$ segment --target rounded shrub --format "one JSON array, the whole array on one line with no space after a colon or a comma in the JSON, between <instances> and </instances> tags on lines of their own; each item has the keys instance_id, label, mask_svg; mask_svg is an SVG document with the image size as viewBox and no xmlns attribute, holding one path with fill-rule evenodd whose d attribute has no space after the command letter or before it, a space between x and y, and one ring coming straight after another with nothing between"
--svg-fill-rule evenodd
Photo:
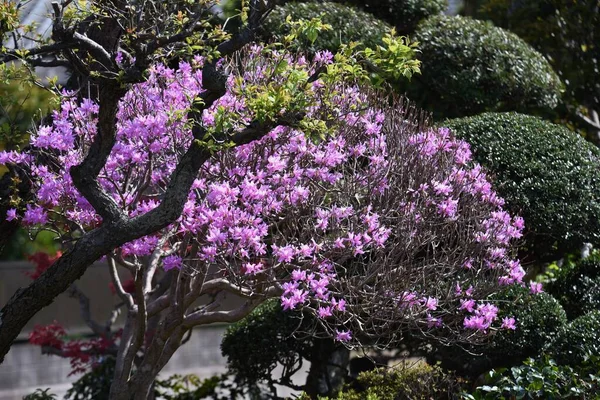
<instances>
[{"instance_id":1,"label":"rounded shrub","mask_svg":"<svg viewBox=\"0 0 600 400\"><path fill-rule=\"evenodd\" d=\"M401 34L411 33L420 21L434 15L440 14L448 8L448 0L347 0L344 2L361 7L366 11L379 18L395 26Z\"/></svg>"},{"instance_id":2,"label":"rounded shrub","mask_svg":"<svg viewBox=\"0 0 600 400\"><path fill-rule=\"evenodd\" d=\"M488 22L480 21L464 17L453 17L440 15L432 17L419 24L415 37L419 44L422 74L418 84L411 85L408 90L409 96L434 112L434 117L455 117L477 114L486 111L531 111L552 109L557 106L563 89L562 83L545 58L516 35L495 26Z\"/></svg>"},{"instance_id":3,"label":"rounded shrub","mask_svg":"<svg viewBox=\"0 0 600 400\"><path fill-rule=\"evenodd\" d=\"M503 329L493 332L489 342L478 346L473 345L465 347L437 348L430 356L430 362L441 361L443 366L464 375L475 377L493 368L508 367L519 364L528 357L534 357L538 355L560 334L567 324L566 314L559 302L546 292L532 295L526 287L513 286L492 296L489 300L498 305L499 310L498 319L511 318L516 319L516 330ZM510 303L510 307L503 306Z\"/></svg>"},{"instance_id":4,"label":"rounded shrub","mask_svg":"<svg viewBox=\"0 0 600 400\"><path fill-rule=\"evenodd\" d=\"M567 92L566 101L587 106L600 103L600 81L596 78L600 61L600 47L597 42L600 35L600 8L597 0L529 0L525 1L503 0L483 0L477 11L477 19L489 19L496 25L510 30L544 54L567 84Z\"/></svg>"},{"instance_id":5,"label":"rounded shrub","mask_svg":"<svg viewBox=\"0 0 600 400\"><path fill-rule=\"evenodd\" d=\"M600 356L600 310L596 310L579 317L571 322L552 343L548 350L551 356L560 364L573 366L577 366L585 362L588 358Z\"/></svg>"},{"instance_id":6,"label":"rounded shrub","mask_svg":"<svg viewBox=\"0 0 600 400\"><path fill-rule=\"evenodd\" d=\"M370 14L349 6L332 2L291 2L275 8L264 23L264 32L265 40L280 39L288 33L285 23L286 17L290 15L293 20L303 19L308 20L315 18L320 18L322 22L331 25L333 29L320 32L318 37L314 43L304 43L304 48L299 49L310 53L321 50L337 51L341 44L348 43L352 41L361 42L364 46L372 48L382 43L382 37L393 28Z\"/></svg>"},{"instance_id":7,"label":"rounded shrub","mask_svg":"<svg viewBox=\"0 0 600 400\"><path fill-rule=\"evenodd\" d=\"M571 320L594 310L600 310L600 255L593 255L578 262L571 268L561 271L555 281L546 286L546 290L559 300Z\"/></svg>"},{"instance_id":8,"label":"rounded shrub","mask_svg":"<svg viewBox=\"0 0 600 400\"><path fill-rule=\"evenodd\" d=\"M497 331L491 343L484 352L487 356L501 360L509 358L520 361L528 357L537 356L561 331L568 324L566 314L560 303L548 293L531 294L526 287L514 286L494 296L494 300L498 303L506 303L511 304L510 308L500 307L499 318L510 317L515 318L517 329L513 330L507 329Z\"/></svg>"},{"instance_id":9,"label":"rounded shrub","mask_svg":"<svg viewBox=\"0 0 600 400\"><path fill-rule=\"evenodd\" d=\"M525 218L525 234L527 250L540 259L548 258L567 251L576 250L585 242L598 243L600 238L600 150L575 133L562 126L548 122L536 117L513 113L486 113L476 116L445 121L444 125L449 127L456 136L469 142L475 159L493 174L497 191L506 201L507 208Z\"/></svg>"}]
</instances>

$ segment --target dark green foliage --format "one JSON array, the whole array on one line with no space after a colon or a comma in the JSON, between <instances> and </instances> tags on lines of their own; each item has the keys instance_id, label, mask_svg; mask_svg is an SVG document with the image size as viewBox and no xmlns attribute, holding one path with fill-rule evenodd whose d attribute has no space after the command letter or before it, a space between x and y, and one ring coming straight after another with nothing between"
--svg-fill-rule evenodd
<instances>
[{"instance_id":1,"label":"dark green foliage","mask_svg":"<svg viewBox=\"0 0 600 400\"><path fill-rule=\"evenodd\" d=\"M494 333L489 343L482 346L470 346L465 351L462 347L442 348L432 355L432 360L439 359L446 368L456 370L464 375L475 377L492 368L509 367L520 363L527 358L537 356L547 347L549 343L559 335L567 324L566 314L557 300L547 293L532 295L526 287L512 286L493 296L490 300L500 308L498 316L500 320L506 317L515 318L517 330L499 330ZM471 354L479 354L477 357Z\"/></svg>"},{"instance_id":2,"label":"dark green foliage","mask_svg":"<svg viewBox=\"0 0 600 400\"><path fill-rule=\"evenodd\" d=\"M312 340L297 340L292 336L302 323L296 314L289 312L283 312L278 301L272 300L260 306L244 319L230 326L227 331L221 344L221 352L227 359L229 371L236 376L242 385L253 385L260 381L268 381L271 377L271 373L278 362L289 368L293 368L299 361L301 357L309 352L312 347Z\"/></svg>"},{"instance_id":3,"label":"dark green foliage","mask_svg":"<svg viewBox=\"0 0 600 400\"><path fill-rule=\"evenodd\" d=\"M395 26L401 34L411 33L420 21L431 16L439 14L448 8L448 0L352 0L347 0L344 2L361 7L366 11L383 20Z\"/></svg>"},{"instance_id":4,"label":"dark green foliage","mask_svg":"<svg viewBox=\"0 0 600 400\"><path fill-rule=\"evenodd\" d=\"M425 364L401 369L382 369L359 373L357 381L340 392L337 397L329 398L340 400L361 400L365 399L388 400L420 400L443 399L451 398L451 394L458 391L458 385L455 377L436 366L431 366Z\"/></svg>"},{"instance_id":5,"label":"dark green foliage","mask_svg":"<svg viewBox=\"0 0 600 400\"><path fill-rule=\"evenodd\" d=\"M518 286L511 286L510 288L494 296L493 300L500 306L499 318L512 317L517 320L517 330L501 330L497 332L489 348L485 353L499 360L508 359L520 360L538 355L556 336L567 324L566 314L559 302L549 294L544 292L534 295L530 294L529 289ZM511 305L509 307L502 307L502 303Z\"/></svg>"},{"instance_id":6,"label":"dark green foliage","mask_svg":"<svg viewBox=\"0 0 600 400\"><path fill-rule=\"evenodd\" d=\"M232 376L239 389L256 397L272 395L277 396L275 384L289 387L296 390L302 389L314 396L334 393L342 384L347 373L350 351L332 340L319 326L314 317L296 312L282 310L278 300L274 299L260 306L244 319L230 326L223 339L221 346L222 353L227 359L228 374ZM291 381L291 377L304 366L307 359L311 363L304 386ZM272 374L278 363L283 367L281 374Z\"/></svg>"},{"instance_id":7,"label":"dark green foliage","mask_svg":"<svg viewBox=\"0 0 600 400\"><path fill-rule=\"evenodd\" d=\"M200 400L204 399L217 400L231 400L241 398L247 398L243 392L238 389L237 385L233 382L228 374L223 374L204 379L200 379L197 375L173 375L164 380L156 380L154 388L154 395L156 399L167 400Z\"/></svg>"},{"instance_id":8,"label":"dark green foliage","mask_svg":"<svg viewBox=\"0 0 600 400\"><path fill-rule=\"evenodd\" d=\"M552 109L557 106L561 95L562 83L545 58L516 35L485 22L462 17L436 16L423 21L420 25L414 37L419 43L422 74L419 78L419 84L411 84L408 91L409 97L434 112L434 117L455 117L477 114L486 111L531 111Z\"/></svg>"},{"instance_id":9,"label":"dark green foliage","mask_svg":"<svg viewBox=\"0 0 600 400\"><path fill-rule=\"evenodd\" d=\"M600 239L600 150L563 126L550 123L539 118L515 113L487 113L478 116L447 121L443 123L454 131L456 136L470 143L476 160L491 172L497 192L506 200L509 210L524 217L526 227L527 251L539 258L546 258L562 254L571 250L578 250L584 242L598 243Z\"/></svg>"},{"instance_id":10,"label":"dark green foliage","mask_svg":"<svg viewBox=\"0 0 600 400\"><path fill-rule=\"evenodd\" d=\"M559 272L556 280L546 286L546 290L559 300L566 312L569 318L573 319L594 310L600 310L600 255L596 254L585 259L579 261L571 268L565 268Z\"/></svg>"},{"instance_id":11,"label":"dark green foliage","mask_svg":"<svg viewBox=\"0 0 600 400\"><path fill-rule=\"evenodd\" d=\"M600 310L596 310L579 317L572 321L561 333L550 346L548 351L559 364L574 366L582 364L590 357L600 355Z\"/></svg>"},{"instance_id":12,"label":"dark green foliage","mask_svg":"<svg viewBox=\"0 0 600 400\"><path fill-rule=\"evenodd\" d=\"M66 393L65 399L70 400L108 400L115 367L115 359L111 357L107 357L90 371L84 374L81 378L74 382L71 388Z\"/></svg>"},{"instance_id":13,"label":"dark green foliage","mask_svg":"<svg viewBox=\"0 0 600 400\"><path fill-rule=\"evenodd\" d=\"M288 33L284 24L288 14L294 20L302 19L309 20L313 18L321 18L322 22L331 25L332 29L320 33L315 43L305 42L300 50L312 53L318 50L329 50L333 52L337 51L341 44L348 43L352 41L361 42L364 46L372 48L382 43L381 38L391 30L390 26L369 14L355 8L331 2L316 2L300 3L293 2L276 7L266 20L264 27L264 40L279 40Z\"/></svg>"},{"instance_id":14,"label":"dark green foliage","mask_svg":"<svg viewBox=\"0 0 600 400\"><path fill-rule=\"evenodd\" d=\"M522 365L506 370L491 371L487 376L486 383L471 394L463 394L462 398L466 400L536 399L596 399L600 392L600 380L595 369L585 366L581 366L575 369L567 366L560 366L550 359L545 357L539 360L529 359Z\"/></svg>"},{"instance_id":15,"label":"dark green foliage","mask_svg":"<svg viewBox=\"0 0 600 400\"><path fill-rule=\"evenodd\" d=\"M600 107L600 81L597 77L600 64L600 47L597 42L600 35L600 8L598 0L531 0L525 1L503 0L483 0L480 5L476 14L479 19L490 19L497 25L510 30L520 36L550 59L552 64L567 84L568 96L586 107Z\"/></svg>"}]
</instances>

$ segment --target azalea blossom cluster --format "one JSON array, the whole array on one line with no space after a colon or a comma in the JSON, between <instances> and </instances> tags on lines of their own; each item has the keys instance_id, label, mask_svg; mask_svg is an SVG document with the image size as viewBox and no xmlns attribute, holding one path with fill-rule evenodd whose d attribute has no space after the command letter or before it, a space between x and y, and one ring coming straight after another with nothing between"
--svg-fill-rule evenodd
<instances>
[{"instance_id":1,"label":"azalea blossom cluster","mask_svg":"<svg viewBox=\"0 0 600 400\"><path fill-rule=\"evenodd\" d=\"M411 330L432 334L450 331L462 336L495 328L514 328L514 321L497 321L497 308L485 299L504 285L521 283L525 271L512 257L511 244L522 235L523 219L508 215L481 167L471 161L469 144L455 139L446 128L434 129L423 124L414 110L398 101L391 105L377 95L354 85L325 85L321 79L310 79L321 68L334 61L326 54L317 55L314 62L276 52L265 58L257 46L247 53L243 69L235 69L227 83L228 92L201 115L207 141L194 140L188 115L202 89L202 58L180 64L177 71L158 64L152 68L147 81L132 88L122 101L117 115L117 141L98 179L101 187L131 219L158 207L173 172L189 144L219 146L213 157L202 166L179 219L167 228L123 245L111 255L135 264L157 254L165 270L202 277L201 282L224 281L246 295L266 292L265 287L276 288L284 309L313 312L329 333L339 341L367 340L371 342ZM32 149L49 153L53 165L37 164L32 154L12 152L0 152L0 163L28 163L37 198L21 210L10 210L8 216L34 228L48 227L63 235L92 230L103 221L74 185L68 170L83 160L96 133L98 105L88 99L80 101L66 93L60 110L54 113L52 126L42 126L31 138ZM218 132L232 138L261 113L276 121L279 111L269 115L268 102L287 105L304 104L304 118L301 124L281 124L259 139L232 149ZM281 99L261 93L258 88L273 90Z\"/></svg>"}]
</instances>

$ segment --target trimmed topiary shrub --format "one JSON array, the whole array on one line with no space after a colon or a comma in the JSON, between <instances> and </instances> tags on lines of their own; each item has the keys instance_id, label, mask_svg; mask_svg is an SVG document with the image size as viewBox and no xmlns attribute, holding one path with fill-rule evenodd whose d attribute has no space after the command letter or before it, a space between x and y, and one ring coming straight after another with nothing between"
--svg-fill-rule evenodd
<instances>
[{"instance_id":1,"label":"trimmed topiary shrub","mask_svg":"<svg viewBox=\"0 0 600 400\"><path fill-rule=\"evenodd\" d=\"M596 310L600 310L600 255L596 254L577 262L572 268L568 268L564 271L561 270L555 281L545 286L546 290L559 300L566 312L570 320L592 311Z\"/></svg>"},{"instance_id":2,"label":"trimmed topiary shrub","mask_svg":"<svg viewBox=\"0 0 600 400\"><path fill-rule=\"evenodd\" d=\"M531 111L553 109L558 104L563 86L559 78L545 58L517 36L500 28L495 27L490 23L463 17L452 17L439 15L425 20L419 26L415 36L421 52L422 72L418 85L411 85L408 90L409 96L434 112L434 117L455 117L477 114L486 111Z\"/></svg>"},{"instance_id":3,"label":"trimmed topiary shrub","mask_svg":"<svg viewBox=\"0 0 600 400\"><path fill-rule=\"evenodd\" d=\"M557 362L564 365L577 366L585 362L591 357L597 357L600 353L600 310L596 310L579 317L572 321L551 344L548 351Z\"/></svg>"},{"instance_id":4,"label":"trimmed topiary shrub","mask_svg":"<svg viewBox=\"0 0 600 400\"><path fill-rule=\"evenodd\" d=\"M600 8L597 0L529 0L525 1L503 0L482 0L475 16L479 19L489 19L496 25L512 31L546 56L551 62L553 66L567 84L568 100L593 108L600 104L600 81L596 78L600 59L600 47L597 42L600 35Z\"/></svg>"},{"instance_id":5,"label":"trimmed topiary shrub","mask_svg":"<svg viewBox=\"0 0 600 400\"><path fill-rule=\"evenodd\" d=\"M585 241L597 244L600 240L600 150L566 128L535 117L514 113L486 113L478 116L451 120L444 122L456 136L469 142L476 160L487 168L494 175L497 192L505 199L508 209L524 216L528 251L540 259L548 259L579 248Z\"/></svg>"},{"instance_id":6,"label":"trimmed topiary shrub","mask_svg":"<svg viewBox=\"0 0 600 400\"><path fill-rule=\"evenodd\" d=\"M373 48L378 45L382 44L382 37L391 30L391 26L369 14L352 7L332 2L291 2L274 9L265 22L264 27L264 35L266 40L279 40L288 33L284 23L287 16L291 16L292 20L320 18L322 22L332 26L331 30L321 32L313 44L306 42L301 50L312 53L318 50L328 50L333 52L337 51L341 44L359 40L364 46Z\"/></svg>"},{"instance_id":7,"label":"trimmed topiary shrub","mask_svg":"<svg viewBox=\"0 0 600 400\"><path fill-rule=\"evenodd\" d=\"M395 26L400 33L404 34L413 32L417 24L422 20L441 13L448 8L448 0L350 0L344 2L361 7L366 11L383 20Z\"/></svg>"},{"instance_id":8,"label":"trimmed topiary shrub","mask_svg":"<svg viewBox=\"0 0 600 400\"><path fill-rule=\"evenodd\" d=\"M431 361L440 360L444 366L470 376L477 376L491 368L508 367L518 364L527 358L539 355L562 331L568 323L565 312L558 301L546 292L532 295L526 287L513 286L489 299L500 307L499 318L514 318L516 322L516 330L505 329L494 332L491 341L483 346L471 346L465 349L456 347L449 349L439 349L432 356ZM502 307L503 304L511 304L510 308ZM471 354L481 354L476 356Z\"/></svg>"},{"instance_id":9,"label":"trimmed topiary shrub","mask_svg":"<svg viewBox=\"0 0 600 400\"><path fill-rule=\"evenodd\" d=\"M559 333L568 324L566 314L560 303L551 295L544 292L532 295L528 289L524 287L514 286L493 297L497 303L506 303L511 304L511 308L500 307L499 318L510 317L515 317L517 330L501 330L497 331L490 346L486 349L485 354L498 360L511 359L521 361L526 358L538 355Z\"/></svg>"},{"instance_id":10,"label":"trimmed topiary shrub","mask_svg":"<svg viewBox=\"0 0 600 400\"><path fill-rule=\"evenodd\" d=\"M348 349L330 339L320 330L313 315L290 311L283 311L278 300L274 299L260 306L245 318L229 327L221 344L222 353L227 359L228 375L232 377L239 392L248 393L257 398L270 395L276 396L275 385L286 386L295 390L300 388L314 395L327 395L333 393L343 384L350 353ZM311 364L304 386L291 380L292 375L306 365L306 359ZM278 363L283 367L281 373L273 373Z\"/></svg>"}]
</instances>

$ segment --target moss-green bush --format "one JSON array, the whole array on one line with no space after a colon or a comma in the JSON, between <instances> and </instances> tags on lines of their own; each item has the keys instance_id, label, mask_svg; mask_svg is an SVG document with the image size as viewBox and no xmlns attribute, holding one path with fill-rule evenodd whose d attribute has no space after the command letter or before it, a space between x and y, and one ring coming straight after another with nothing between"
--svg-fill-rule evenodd
<instances>
[{"instance_id":1,"label":"moss-green bush","mask_svg":"<svg viewBox=\"0 0 600 400\"><path fill-rule=\"evenodd\" d=\"M585 259L579 261L571 268L566 268L559 273L555 281L545 286L546 290L550 292L562 305L570 319L576 318L582 315L595 310L600 310L600 255L596 254Z\"/></svg>"},{"instance_id":2,"label":"moss-green bush","mask_svg":"<svg viewBox=\"0 0 600 400\"><path fill-rule=\"evenodd\" d=\"M548 350L552 357L560 364L573 366L577 366L585 362L588 358L600 356L600 310L596 310L577 318L570 323L553 342Z\"/></svg>"},{"instance_id":3,"label":"moss-green bush","mask_svg":"<svg viewBox=\"0 0 600 400\"><path fill-rule=\"evenodd\" d=\"M578 250L582 243L589 242L596 244L600 241L600 150L566 128L535 117L514 113L486 113L478 116L451 120L443 122L459 137L470 143L476 160L487 168L492 175L496 189L506 201L508 210L523 216L525 220L527 246L532 255L543 259L573 250Z\"/></svg>"},{"instance_id":4,"label":"moss-green bush","mask_svg":"<svg viewBox=\"0 0 600 400\"><path fill-rule=\"evenodd\" d=\"M420 56L422 63L422 74L419 78L419 84L412 84L408 89L409 97L434 112L434 117L455 117L477 114L486 111L526 111L547 110L556 107L559 101L563 87L562 83L545 58L516 35L494 26L490 23L463 17L435 16L420 23L414 37L419 42Z\"/></svg>"},{"instance_id":5,"label":"moss-green bush","mask_svg":"<svg viewBox=\"0 0 600 400\"><path fill-rule=\"evenodd\" d=\"M288 33L284 23L288 15L295 20L302 19L309 20L313 18L321 18L322 22L332 26L331 30L321 32L314 44L304 42L302 50L311 53L317 50L328 50L335 52L341 44L359 40L364 46L372 48L382 43L382 38L392 27L367 13L355 8L332 2L291 2L275 8L264 23L264 40L279 40Z\"/></svg>"}]
</instances>

